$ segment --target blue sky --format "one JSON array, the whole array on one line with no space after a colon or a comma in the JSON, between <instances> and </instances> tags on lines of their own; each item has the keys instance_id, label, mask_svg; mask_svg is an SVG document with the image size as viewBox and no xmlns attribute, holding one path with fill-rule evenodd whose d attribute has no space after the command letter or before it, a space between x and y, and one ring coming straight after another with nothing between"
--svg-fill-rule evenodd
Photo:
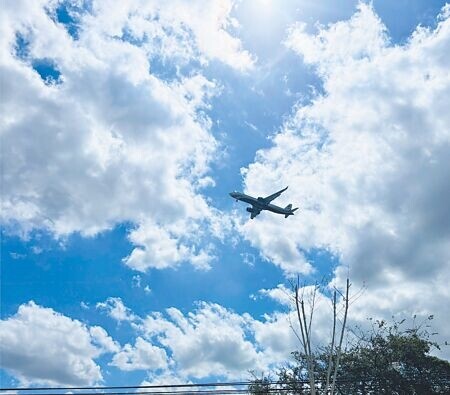
<instances>
[{"instance_id":1,"label":"blue sky","mask_svg":"<svg viewBox=\"0 0 450 395\"><path fill-rule=\"evenodd\" d=\"M366 289L349 315L354 326L368 318L435 314L439 342L448 339L448 291L445 282L450 269L448 178L445 174L450 159L449 103L450 8L442 1L341 1L253 1L124 2L120 7L107 1L22 2L7 2L2 18L2 170L1 310L2 386L156 383L249 378L248 371L266 372L279 366L298 345L288 323L290 308L285 299L290 280L298 275L305 286L322 281L315 336L317 344L326 341L329 315L328 287L341 286L349 274L355 289ZM251 222L242 203L234 202L227 193L239 189L258 196L269 194L287 185L291 186L278 201L301 206L295 216L286 219L265 212ZM450 352L444 348L439 355L448 358Z\"/></svg>"}]
</instances>

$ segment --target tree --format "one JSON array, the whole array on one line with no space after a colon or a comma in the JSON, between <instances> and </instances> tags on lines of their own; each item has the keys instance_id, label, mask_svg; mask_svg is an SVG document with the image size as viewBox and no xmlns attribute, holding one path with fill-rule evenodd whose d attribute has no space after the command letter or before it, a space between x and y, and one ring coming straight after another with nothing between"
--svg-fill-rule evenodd
<instances>
[{"instance_id":1,"label":"tree","mask_svg":"<svg viewBox=\"0 0 450 395\"><path fill-rule=\"evenodd\" d=\"M326 362L326 373L326 380L324 385L321 385L322 392L326 394L330 393L334 394L336 382L342 350L342 344L346 326L349 304L349 291L351 285L347 277L346 284L345 295L340 292L335 288L333 294L333 299L332 303L333 311L333 320L331 341L329 346L328 355ZM315 305L316 295L318 288L317 283L313 288L310 300L310 311L308 319L305 310L304 294L300 295L299 279L294 288L294 297L298 323L300 328L301 338L298 334L294 327L290 325L299 340L303 348L303 352L306 360L306 368L307 378L309 382L309 390L312 395L316 394L316 365L314 356L311 345L311 331ZM338 343L335 342L337 326L336 325L338 317L337 310L337 295L338 291L342 297L343 307L343 318Z\"/></svg>"},{"instance_id":2,"label":"tree","mask_svg":"<svg viewBox=\"0 0 450 395\"><path fill-rule=\"evenodd\" d=\"M332 300L333 322L331 332L331 341L327 348L328 352L326 360L322 361L317 360L315 351L312 345L312 339L313 319L316 306L316 300L317 294L321 287L318 283L308 287L300 287L299 277L297 283L292 285L292 300L296 318L295 323L290 321L290 326L299 341L301 348L301 352L296 353L299 365L294 374L297 380L290 380L286 369L279 372L279 376L284 378L283 383L277 382L278 389L283 392L300 393L315 395L319 393L327 394L335 392L336 380L338 373L350 299L349 292L351 284L347 278L345 291L341 292L334 287ZM274 392L273 383L266 377L254 380L251 389L252 393L262 394ZM318 374L325 368L325 382L321 382ZM338 304L338 294L341 296ZM338 312L339 303L342 305Z\"/></svg>"},{"instance_id":3,"label":"tree","mask_svg":"<svg viewBox=\"0 0 450 395\"><path fill-rule=\"evenodd\" d=\"M430 316L425 322L419 325L414 324L412 329L403 329L405 320L389 324L385 321L372 321L372 328L367 331L354 331L354 343L341 353L339 374L336 379L335 390L337 394L396 394L400 395L423 394L450 394L450 363L431 355L429 351L440 347L430 339L433 334L429 332L427 324L434 318ZM256 387L250 388L250 393L267 394L310 394L309 381L305 375L309 365L308 359L303 352L297 351L293 353L294 363L279 371L275 382L265 379L255 380ZM331 388L326 389L330 348L312 353L315 369L315 383L318 393L325 394L331 393ZM259 389L260 392L254 392L252 388Z\"/></svg>"}]
</instances>

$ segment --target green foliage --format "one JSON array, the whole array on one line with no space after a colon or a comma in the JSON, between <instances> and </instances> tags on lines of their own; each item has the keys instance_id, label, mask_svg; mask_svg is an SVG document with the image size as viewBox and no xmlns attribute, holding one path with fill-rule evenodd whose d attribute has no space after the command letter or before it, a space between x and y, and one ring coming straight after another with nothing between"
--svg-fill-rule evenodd
<instances>
[{"instance_id":1,"label":"green foliage","mask_svg":"<svg viewBox=\"0 0 450 395\"><path fill-rule=\"evenodd\" d=\"M337 378L336 393L341 394L428 394L450 394L450 363L428 354L431 350L440 347L431 340L431 335L423 324L411 329L401 330L404 321L389 325L384 321L375 321L370 331L354 333L354 341L342 354ZM250 394L310 394L307 376L307 362L305 356L297 351L293 353L294 363L278 372L276 383L267 379L254 380L255 387L250 388ZM317 392L321 394L321 388L325 387L329 349L322 349L314 354L314 373ZM429 321L434 317L430 316Z\"/></svg>"}]
</instances>

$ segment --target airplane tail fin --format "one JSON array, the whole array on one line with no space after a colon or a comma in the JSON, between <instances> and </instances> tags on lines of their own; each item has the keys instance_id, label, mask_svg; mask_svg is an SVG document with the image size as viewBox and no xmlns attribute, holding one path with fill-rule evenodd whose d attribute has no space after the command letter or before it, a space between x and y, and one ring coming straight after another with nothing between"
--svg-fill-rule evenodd
<instances>
[{"instance_id":1,"label":"airplane tail fin","mask_svg":"<svg viewBox=\"0 0 450 395\"><path fill-rule=\"evenodd\" d=\"M299 209L297 208L299 207L292 209L292 204L290 204L285 207L286 208L284 209L289 211L289 213L285 214L285 218L286 218L291 215L294 215L294 212Z\"/></svg>"}]
</instances>

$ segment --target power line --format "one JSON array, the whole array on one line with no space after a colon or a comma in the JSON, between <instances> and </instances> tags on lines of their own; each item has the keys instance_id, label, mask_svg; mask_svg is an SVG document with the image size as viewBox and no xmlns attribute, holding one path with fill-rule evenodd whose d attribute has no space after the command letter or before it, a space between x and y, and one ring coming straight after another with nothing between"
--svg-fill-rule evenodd
<instances>
[{"instance_id":1,"label":"power line","mask_svg":"<svg viewBox=\"0 0 450 395\"><path fill-rule=\"evenodd\" d=\"M86 392L76 392L76 395L181 395L191 395L195 394L208 395L215 395L248 394L250 390L254 391L259 387L266 393L276 392L281 393L291 391L297 386L309 385L309 380L275 381L258 380L254 381L227 382L175 384L119 386L95 386L73 387L22 387L0 388L0 392L12 391L32 395L67 395L67 392L60 391L88 391ZM337 380L338 384L361 383L368 389L378 385L369 377L357 378L349 377L345 378L343 377ZM448 385L450 381L450 377L446 375L434 378L433 383ZM145 391L130 391L142 389ZM120 391L122 390L131 390L129 391Z\"/></svg>"},{"instance_id":2,"label":"power line","mask_svg":"<svg viewBox=\"0 0 450 395\"><path fill-rule=\"evenodd\" d=\"M77 390L97 390L134 389L145 389L172 388L180 388L203 387L215 387L238 386L247 386L254 383L250 381L241 381L239 382L224 382L202 383L173 384L149 385L118 386L103 386L65 387L32 387L0 388L0 391L51 391L62 390L66 391ZM269 384L276 384L276 382L272 382Z\"/></svg>"},{"instance_id":3,"label":"power line","mask_svg":"<svg viewBox=\"0 0 450 395\"><path fill-rule=\"evenodd\" d=\"M259 382L250 381L228 382L196 383L178 384L144 385L122 386L100 386L66 387L20 387L0 388L0 391L4 391L27 392L32 391L36 392L40 395L67 395L67 392L59 393L56 391L96 391L94 392L77 392L77 395L96 395L100 394L115 395L137 395L158 394L187 393L186 391L152 391L162 389L184 389L182 388L193 389L189 393L198 393L205 394L222 392L220 393L247 393L248 389L240 389L236 388L228 389L224 389L224 387L246 387L254 385L274 386L288 384L308 384L309 380L298 380L294 382L269 381ZM151 391L111 391L114 390L132 390L134 389L150 389ZM203 389L201 388L216 387L216 389ZM275 390L275 388L266 388L270 391ZM50 391L48 394L40 391ZM277 388L279 391L281 388Z\"/></svg>"},{"instance_id":4,"label":"power line","mask_svg":"<svg viewBox=\"0 0 450 395\"><path fill-rule=\"evenodd\" d=\"M0 391L15 391L19 392L32 391L40 395L67 395L67 392L55 392L53 391L72 390L90 390L99 392L77 392L76 395L97 395L101 394L108 395L177 395L191 394L212 395L247 394L249 393L248 388L232 388L235 387L247 387L256 383L252 382L231 382L225 383L220 383L181 384L154 385L138 386L119 386L97 387L59 387L55 388L51 387L21 388L0 388ZM111 389L141 389L153 389L149 391L110 392ZM289 390L282 388L273 388L265 388L265 392L272 392L279 391L283 392ZM277 382L265 382L264 385L273 385ZM217 388L203 389L209 387L223 387ZM41 391L52 391L46 393ZM225 387L233 387L228 389ZM169 389L174 388L174 390Z\"/></svg>"},{"instance_id":5,"label":"power line","mask_svg":"<svg viewBox=\"0 0 450 395\"><path fill-rule=\"evenodd\" d=\"M129 395L142 394L165 395L177 395L192 394L211 395L222 394L226 395L231 394L248 394L250 390L246 389L225 389L221 388L223 389L197 390L193 389L189 390L163 391L156 391L134 392L123 392L119 393L115 392L102 392L80 393L75 394L78 395L97 395L101 394L110 395ZM286 391L291 390L288 388L267 388L264 392ZM67 395L67 393L62 393L53 392L49 393L38 393L41 395Z\"/></svg>"}]
</instances>

